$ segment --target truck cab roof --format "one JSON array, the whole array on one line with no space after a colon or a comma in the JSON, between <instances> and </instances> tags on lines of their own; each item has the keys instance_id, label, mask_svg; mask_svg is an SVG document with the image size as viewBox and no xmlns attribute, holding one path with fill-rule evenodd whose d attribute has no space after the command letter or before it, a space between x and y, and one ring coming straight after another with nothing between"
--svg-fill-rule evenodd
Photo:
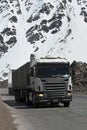
<instances>
[{"instance_id":1,"label":"truck cab roof","mask_svg":"<svg viewBox=\"0 0 87 130\"><path fill-rule=\"evenodd\" d=\"M56 57L57 56L52 56L48 55L44 57L39 57L39 58L34 55L32 55L31 59L32 63L34 60L34 63L69 63L67 59L63 57L58 56Z\"/></svg>"}]
</instances>

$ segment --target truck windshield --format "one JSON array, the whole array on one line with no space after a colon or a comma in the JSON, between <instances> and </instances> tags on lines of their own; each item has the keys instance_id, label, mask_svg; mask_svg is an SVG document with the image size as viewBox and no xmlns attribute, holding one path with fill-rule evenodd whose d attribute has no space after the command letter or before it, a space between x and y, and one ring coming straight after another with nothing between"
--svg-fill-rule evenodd
<instances>
[{"instance_id":1,"label":"truck windshield","mask_svg":"<svg viewBox=\"0 0 87 130\"><path fill-rule=\"evenodd\" d=\"M42 65L37 65L36 69L37 67L36 71L37 70L36 72L38 77L48 77L58 76L62 75L60 76L65 75L67 74L68 76L69 72L69 64L44 64Z\"/></svg>"}]
</instances>

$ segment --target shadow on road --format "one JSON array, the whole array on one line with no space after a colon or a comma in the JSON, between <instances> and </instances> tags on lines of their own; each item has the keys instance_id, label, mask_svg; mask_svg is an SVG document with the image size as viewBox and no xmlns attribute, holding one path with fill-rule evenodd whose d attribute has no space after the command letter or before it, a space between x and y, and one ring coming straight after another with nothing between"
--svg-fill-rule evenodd
<instances>
[{"instance_id":1,"label":"shadow on road","mask_svg":"<svg viewBox=\"0 0 87 130\"><path fill-rule=\"evenodd\" d=\"M0 94L2 98L3 102L5 102L7 105L16 109L33 109L32 105L26 105L25 103L19 102L15 102L14 95L9 95L8 93L8 89L0 89ZM54 104L50 105L50 104L45 105L47 104L43 105L42 104L38 107L34 109L47 108L52 108L61 107L62 109L63 105L61 104L57 105L59 104Z\"/></svg>"},{"instance_id":2,"label":"shadow on road","mask_svg":"<svg viewBox=\"0 0 87 130\"><path fill-rule=\"evenodd\" d=\"M15 100L3 100L5 104L6 103L8 106L18 109L26 109L30 107L28 106L24 103L15 102Z\"/></svg>"},{"instance_id":3,"label":"shadow on road","mask_svg":"<svg viewBox=\"0 0 87 130\"><path fill-rule=\"evenodd\" d=\"M14 108L17 109L33 109L32 105L26 105L25 103L21 102L15 102L14 96L11 96L7 94L1 94L4 104L5 103L9 106ZM54 108L61 107L62 109L63 105L61 104L51 104L53 105L47 104L41 104L36 108L34 109L38 109L45 108L43 109L48 108Z\"/></svg>"},{"instance_id":4,"label":"shadow on road","mask_svg":"<svg viewBox=\"0 0 87 130\"><path fill-rule=\"evenodd\" d=\"M7 105L16 109L38 109L45 108L43 109L48 108L58 108L56 107L61 108L59 107L63 108L63 105L59 104L58 106L58 104L52 105L49 104L45 105L41 105L35 108L32 107L32 105L27 105L24 103L15 102L14 100L4 100L4 101Z\"/></svg>"}]
</instances>

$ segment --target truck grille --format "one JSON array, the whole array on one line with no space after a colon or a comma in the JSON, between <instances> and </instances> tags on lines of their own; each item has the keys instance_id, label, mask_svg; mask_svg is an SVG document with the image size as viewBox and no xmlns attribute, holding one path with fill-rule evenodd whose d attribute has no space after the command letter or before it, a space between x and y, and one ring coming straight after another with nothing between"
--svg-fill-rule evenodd
<instances>
[{"instance_id":1,"label":"truck grille","mask_svg":"<svg viewBox=\"0 0 87 130\"><path fill-rule=\"evenodd\" d=\"M50 98L57 98L64 97L66 93L66 83L62 82L63 83L46 83L45 86L45 90L47 94L47 97Z\"/></svg>"}]
</instances>

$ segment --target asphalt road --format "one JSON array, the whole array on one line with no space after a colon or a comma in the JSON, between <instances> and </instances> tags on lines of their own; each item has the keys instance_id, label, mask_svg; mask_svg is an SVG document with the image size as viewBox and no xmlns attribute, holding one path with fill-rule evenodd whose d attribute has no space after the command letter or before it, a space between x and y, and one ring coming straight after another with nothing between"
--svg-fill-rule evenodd
<instances>
[{"instance_id":1,"label":"asphalt road","mask_svg":"<svg viewBox=\"0 0 87 130\"><path fill-rule=\"evenodd\" d=\"M0 88L0 94L1 94L3 99L6 104L7 102L8 107L9 107L11 112L14 119L14 123L17 125L18 129L19 130L87 130L87 96L85 95L73 95L73 100L69 108L64 108L60 103L59 106L53 107L46 106L48 107L35 108L29 107L24 104L19 103L15 103L14 98L13 96L9 96L8 93L8 91L4 89L5 90L1 90Z\"/></svg>"}]
</instances>

